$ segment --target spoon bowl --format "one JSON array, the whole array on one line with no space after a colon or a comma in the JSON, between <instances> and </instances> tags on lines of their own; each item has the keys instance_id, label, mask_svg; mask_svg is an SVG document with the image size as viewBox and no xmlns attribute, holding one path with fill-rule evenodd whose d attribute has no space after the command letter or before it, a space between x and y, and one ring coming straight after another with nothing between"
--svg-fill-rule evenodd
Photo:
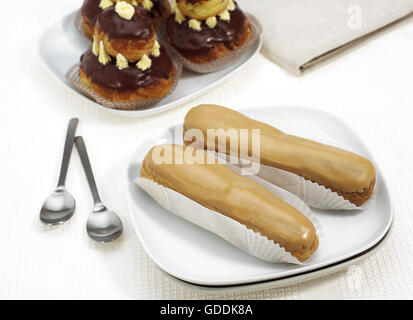
<instances>
[{"instance_id":1,"label":"spoon bowl","mask_svg":"<svg viewBox=\"0 0 413 320\"><path fill-rule=\"evenodd\" d=\"M114 212L107 209L101 202L90 162L86 147L83 138L79 136L75 138L75 143L80 156L87 179L94 201L94 208L91 214L89 215L87 223L87 234L93 239L98 242L108 242L113 241L121 235L123 230L123 226L121 220Z\"/></svg>"},{"instance_id":2,"label":"spoon bowl","mask_svg":"<svg viewBox=\"0 0 413 320\"><path fill-rule=\"evenodd\" d=\"M96 241L101 242L110 242L118 238L122 234L123 226L121 221L119 217L113 212L107 209L103 204L100 204L95 207L90 215L89 215L87 223L87 232L90 237Z\"/></svg>"},{"instance_id":3,"label":"spoon bowl","mask_svg":"<svg viewBox=\"0 0 413 320\"><path fill-rule=\"evenodd\" d=\"M43 223L51 225L59 224L64 222L70 219L73 215L75 211L76 205L75 200L65 187L59 187L46 199L40 212L40 219Z\"/></svg>"},{"instance_id":4,"label":"spoon bowl","mask_svg":"<svg viewBox=\"0 0 413 320\"><path fill-rule=\"evenodd\" d=\"M44 224L54 225L62 223L68 220L73 216L76 207L75 200L71 194L67 190L65 186L66 177L72 152L75 134L79 121L76 117L69 121L69 124L67 130L63 155L60 174L57 188L55 190L45 201L40 212L40 219Z\"/></svg>"}]
</instances>

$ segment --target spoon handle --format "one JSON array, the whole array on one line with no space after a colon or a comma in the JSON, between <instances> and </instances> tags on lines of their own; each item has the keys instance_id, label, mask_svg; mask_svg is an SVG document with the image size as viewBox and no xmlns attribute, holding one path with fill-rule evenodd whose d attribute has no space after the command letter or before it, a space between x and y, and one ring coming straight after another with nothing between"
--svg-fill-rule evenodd
<instances>
[{"instance_id":1,"label":"spoon handle","mask_svg":"<svg viewBox=\"0 0 413 320\"><path fill-rule=\"evenodd\" d=\"M86 146L82 137L80 136L79 136L75 138L75 143L82 162L83 167L87 178L90 189L92 193L93 198L95 205L100 204L101 202L98 192L95 180L90 162L87 151Z\"/></svg>"},{"instance_id":2,"label":"spoon handle","mask_svg":"<svg viewBox=\"0 0 413 320\"><path fill-rule=\"evenodd\" d=\"M79 121L77 118L74 118L70 120L67 131L64 150L62 161L60 174L58 183L58 187L63 187L65 184L69 164L73 148L73 145L76 131Z\"/></svg>"}]
</instances>

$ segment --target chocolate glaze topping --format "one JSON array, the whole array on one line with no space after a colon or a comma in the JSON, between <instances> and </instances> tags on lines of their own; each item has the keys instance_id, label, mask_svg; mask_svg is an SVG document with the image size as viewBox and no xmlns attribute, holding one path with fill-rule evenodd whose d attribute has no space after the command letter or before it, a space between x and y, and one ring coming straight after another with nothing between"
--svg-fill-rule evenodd
<instances>
[{"instance_id":1,"label":"chocolate glaze topping","mask_svg":"<svg viewBox=\"0 0 413 320\"><path fill-rule=\"evenodd\" d=\"M157 82L161 78L168 79L173 67L172 61L164 48L161 48L161 53L159 57L151 56L152 64L151 68L144 71L138 69L134 63L131 63L128 68L121 70L118 69L114 58L105 66L99 63L98 58L89 50L81 56L81 67L87 76L91 78L96 83L104 87L120 91L135 90L139 88L146 87Z\"/></svg>"},{"instance_id":2,"label":"chocolate glaze topping","mask_svg":"<svg viewBox=\"0 0 413 320\"><path fill-rule=\"evenodd\" d=\"M130 39L149 40L154 34L154 30L149 13L144 9L139 7L135 7L135 13L131 20L124 19L119 16L114 7L110 7L103 11L98 17L96 22L100 29L109 35L109 38L126 39Z\"/></svg>"},{"instance_id":3,"label":"chocolate glaze topping","mask_svg":"<svg viewBox=\"0 0 413 320\"><path fill-rule=\"evenodd\" d=\"M174 15L170 15L167 21L167 29L166 31L168 40L179 52L185 56L193 56L206 53L218 43L228 44L237 40L240 34L244 33L246 18L244 14L236 3L236 8L234 11L230 11L230 21L225 21L221 20L217 16L217 25L211 29L202 21L201 31L190 29L188 19L181 24L177 23Z\"/></svg>"},{"instance_id":4,"label":"chocolate glaze topping","mask_svg":"<svg viewBox=\"0 0 413 320\"><path fill-rule=\"evenodd\" d=\"M92 26L96 24L97 17L103 10L99 7L101 0L85 0L81 9L81 14L87 18ZM170 7L168 1L169 0L152 0L154 5L150 13L152 19L155 15L164 16L170 13Z\"/></svg>"},{"instance_id":5,"label":"chocolate glaze topping","mask_svg":"<svg viewBox=\"0 0 413 320\"><path fill-rule=\"evenodd\" d=\"M94 26L98 15L103 11L99 6L101 0L85 0L81 9L81 14L88 19L89 23L93 26Z\"/></svg>"},{"instance_id":6,"label":"chocolate glaze topping","mask_svg":"<svg viewBox=\"0 0 413 320\"><path fill-rule=\"evenodd\" d=\"M152 1L154 5L150 13L153 18L156 15L163 17L165 17L169 15L170 11L170 5L168 1L169 0L152 0Z\"/></svg>"}]
</instances>

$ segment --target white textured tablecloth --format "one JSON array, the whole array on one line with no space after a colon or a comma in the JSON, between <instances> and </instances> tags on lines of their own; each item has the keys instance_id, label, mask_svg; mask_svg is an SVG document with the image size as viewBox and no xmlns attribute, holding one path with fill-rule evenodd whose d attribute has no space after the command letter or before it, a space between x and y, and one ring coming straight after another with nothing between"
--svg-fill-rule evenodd
<instances>
[{"instance_id":1,"label":"white textured tablecloth","mask_svg":"<svg viewBox=\"0 0 413 320\"><path fill-rule=\"evenodd\" d=\"M259 54L245 69L219 88L196 100L172 111L144 119L125 119L95 109L88 101L71 91L49 73L42 63L37 53L37 37L47 25L80 6L81 1L38 0L25 2L23 9L15 0L3 3L2 12L18 14L11 16L4 14L0 24L3 31L1 57L0 88L0 196L2 207L0 214L0 298L38 298L42 299L73 298L200 298L260 298L264 299L343 298L413 298L413 213L413 156L412 152L413 120L413 24L406 24L300 79L292 76ZM291 105L310 106L332 113L349 124L351 128L361 136L372 152L387 180L393 200L395 219L391 234L381 250L375 255L345 271L323 278L278 289L227 295L209 295L186 288L164 276L145 253L133 231L126 204L126 171L130 156L143 140L182 120L189 108L200 103L216 103L239 109L253 106L272 105ZM86 180L76 152L74 152L68 178L68 187L76 198L78 207L74 218L67 224L56 227L46 227L39 222L38 212L44 199L52 190L57 180L67 121L75 115L82 120L78 132L85 138L104 202L122 217L125 225L125 232L121 240L109 245L97 244L87 238L85 231L86 218L92 204Z\"/></svg>"}]
</instances>

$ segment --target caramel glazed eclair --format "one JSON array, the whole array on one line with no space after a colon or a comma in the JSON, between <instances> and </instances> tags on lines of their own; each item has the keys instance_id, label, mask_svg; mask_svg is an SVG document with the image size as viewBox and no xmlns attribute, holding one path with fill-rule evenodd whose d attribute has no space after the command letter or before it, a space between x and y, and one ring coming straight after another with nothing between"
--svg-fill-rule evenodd
<instances>
[{"instance_id":1,"label":"caramel glazed eclair","mask_svg":"<svg viewBox=\"0 0 413 320\"><path fill-rule=\"evenodd\" d=\"M375 168L369 160L359 155L341 149L287 134L269 125L249 118L236 111L218 105L201 105L190 110L186 116L184 124L184 137L187 130L192 129L200 129L206 138L208 129L235 129L238 133L240 129L249 129L249 150L251 150L251 133L253 129L260 129L260 164L288 171L325 187L336 193L357 206L362 206L372 195L376 179L376 173ZM224 136L220 138L226 141L227 154L231 154L229 137ZM217 135L226 134L217 130ZM192 144L184 138L186 144ZM206 141L203 148L207 148ZM217 145L215 151L219 150Z\"/></svg>"},{"instance_id":2,"label":"caramel glazed eclair","mask_svg":"<svg viewBox=\"0 0 413 320\"><path fill-rule=\"evenodd\" d=\"M156 34L149 15L146 10L123 2L118 2L115 7L110 7L100 14L97 18L93 44L92 48L82 55L80 64L79 73L81 83L92 89L100 95L112 101L136 101L144 99L165 97L170 91L176 71L172 61L165 49L156 41Z\"/></svg>"},{"instance_id":3,"label":"caramel glazed eclair","mask_svg":"<svg viewBox=\"0 0 413 320\"><path fill-rule=\"evenodd\" d=\"M95 24L98 16L101 13L106 9L115 5L115 4L121 0L84 0L81 10L82 23L82 27L85 33L89 38L93 38ZM171 11L170 5L168 0L126 0L126 2L135 6L140 6L144 8L148 11L150 15L153 20L155 27L158 27L163 21L167 19Z\"/></svg>"},{"instance_id":4,"label":"caramel glazed eclair","mask_svg":"<svg viewBox=\"0 0 413 320\"><path fill-rule=\"evenodd\" d=\"M319 242L315 227L302 213L277 197L261 185L238 174L222 164L209 164L215 161L200 149L195 156L196 149L187 146L177 145L165 145L152 148L146 156L142 165L140 176L153 181L165 187L173 190L189 198L202 206L231 218L244 225L248 228L277 243L300 261L305 261L317 250ZM180 165L174 162L175 156L178 152L185 155L190 154L198 158L200 156L204 160L196 162L182 161ZM164 161L154 161L160 153ZM172 148L171 152L164 152L168 147Z\"/></svg>"},{"instance_id":5,"label":"caramel glazed eclair","mask_svg":"<svg viewBox=\"0 0 413 320\"><path fill-rule=\"evenodd\" d=\"M231 0L175 0L173 7L173 12L168 19L166 25L166 34L168 42L181 54L190 61L199 64L210 62L215 60L231 52L244 44L250 39L252 34L248 20L237 4Z\"/></svg>"}]
</instances>

